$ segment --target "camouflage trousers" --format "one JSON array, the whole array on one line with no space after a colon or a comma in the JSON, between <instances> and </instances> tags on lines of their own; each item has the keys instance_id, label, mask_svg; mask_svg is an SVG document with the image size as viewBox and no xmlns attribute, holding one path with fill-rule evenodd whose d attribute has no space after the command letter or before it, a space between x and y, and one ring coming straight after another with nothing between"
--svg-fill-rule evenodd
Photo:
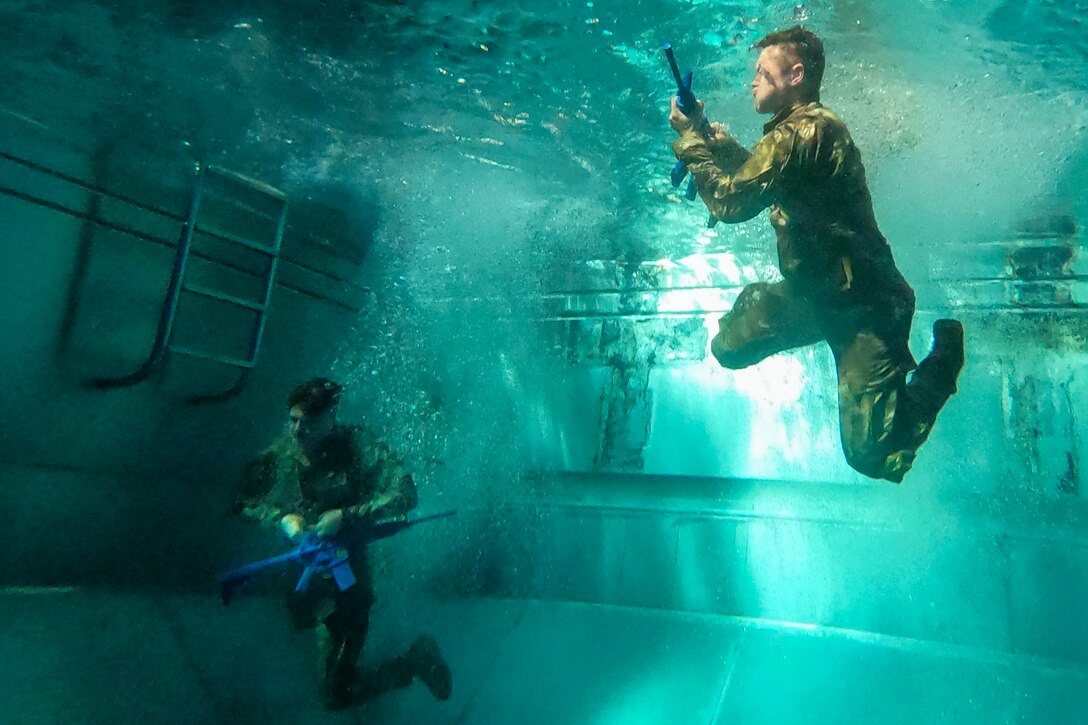
<instances>
[{"instance_id":1,"label":"camouflage trousers","mask_svg":"<svg viewBox=\"0 0 1088 725\"><path fill-rule=\"evenodd\" d=\"M363 582L339 592L330 580L315 578L306 592L290 594L288 606L294 626L299 629L316 629L323 677L323 692L326 705L333 709L366 701L391 690L406 687L412 682L415 669L405 657L390 658L372 669L360 670L357 666L368 632L370 611L374 602L373 592Z\"/></svg>"},{"instance_id":2,"label":"camouflage trousers","mask_svg":"<svg viewBox=\"0 0 1088 725\"><path fill-rule=\"evenodd\" d=\"M720 330L710 345L714 356L723 367L740 370L778 352L826 341L831 348L837 367L841 443L848 465L868 477L900 482L913 465L917 450L928 436L941 408L954 391L959 366L939 355L932 355L916 365L907 343L914 312L914 298L908 287L888 300L829 310L816 309L810 300L795 292L788 282L751 284L742 291L732 310L720 319Z\"/></svg>"}]
</instances>

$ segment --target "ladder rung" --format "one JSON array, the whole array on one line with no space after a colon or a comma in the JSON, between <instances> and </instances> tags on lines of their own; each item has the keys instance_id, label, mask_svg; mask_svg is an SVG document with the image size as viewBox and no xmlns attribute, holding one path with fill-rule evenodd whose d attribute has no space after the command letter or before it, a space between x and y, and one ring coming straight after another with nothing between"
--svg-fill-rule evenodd
<instances>
[{"instance_id":1,"label":"ladder rung","mask_svg":"<svg viewBox=\"0 0 1088 725\"><path fill-rule=\"evenodd\" d=\"M200 351L188 348L175 346L170 346L169 351L197 358L212 361L239 368L250 369L256 365L253 361L247 361Z\"/></svg>"},{"instance_id":2,"label":"ladder rung","mask_svg":"<svg viewBox=\"0 0 1088 725\"><path fill-rule=\"evenodd\" d=\"M282 201L286 201L286 194L266 183L235 172L230 171L213 166L207 166L205 170L220 177L231 181Z\"/></svg>"},{"instance_id":3,"label":"ladder rung","mask_svg":"<svg viewBox=\"0 0 1088 725\"><path fill-rule=\"evenodd\" d=\"M236 244L247 248L267 256L277 256L277 252L271 248L225 232L203 228L198 224L195 231L200 234L203 234L224 241Z\"/></svg>"},{"instance_id":4,"label":"ladder rung","mask_svg":"<svg viewBox=\"0 0 1088 725\"><path fill-rule=\"evenodd\" d=\"M196 294L218 300L258 312L264 312L266 308L263 304L256 302L229 295L207 288L190 284L184 284L183 290Z\"/></svg>"}]
</instances>

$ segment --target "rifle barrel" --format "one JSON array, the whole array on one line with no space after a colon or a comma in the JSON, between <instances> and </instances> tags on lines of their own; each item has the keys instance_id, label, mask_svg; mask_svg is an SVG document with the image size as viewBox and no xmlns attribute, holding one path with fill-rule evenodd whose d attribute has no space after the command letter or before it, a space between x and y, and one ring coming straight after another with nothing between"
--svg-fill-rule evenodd
<instances>
[{"instance_id":1,"label":"rifle barrel","mask_svg":"<svg viewBox=\"0 0 1088 725\"><path fill-rule=\"evenodd\" d=\"M447 511L441 512L420 517L409 521L410 525L452 516L456 514L457 510L449 510Z\"/></svg>"},{"instance_id":2,"label":"rifle barrel","mask_svg":"<svg viewBox=\"0 0 1088 725\"><path fill-rule=\"evenodd\" d=\"M682 75L675 58L674 52L670 43L665 43L663 48L671 69L673 75L676 81L678 90L689 90L685 84Z\"/></svg>"}]
</instances>

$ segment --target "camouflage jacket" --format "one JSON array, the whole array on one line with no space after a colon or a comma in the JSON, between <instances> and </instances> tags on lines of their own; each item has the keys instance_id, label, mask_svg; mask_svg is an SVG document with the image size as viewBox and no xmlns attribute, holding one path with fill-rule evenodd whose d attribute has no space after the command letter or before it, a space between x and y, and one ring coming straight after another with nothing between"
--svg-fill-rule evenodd
<instances>
[{"instance_id":1,"label":"camouflage jacket","mask_svg":"<svg viewBox=\"0 0 1088 725\"><path fill-rule=\"evenodd\" d=\"M765 134L750 153L732 138L709 142L694 129L683 134L674 142L674 153L693 172L700 195L712 214L724 222L735 223L750 219L769 206L770 220L776 232L780 271L795 289L824 309L871 303L880 299L913 301L913 294L895 265L889 245L877 227L861 157L843 121L817 102L799 103L778 113L764 128Z\"/></svg>"},{"instance_id":2,"label":"camouflage jacket","mask_svg":"<svg viewBox=\"0 0 1088 725\"><path fill-rule=\"evenodd\" d=\"M417 505L417 494L413 480L397 457L368 431L360 427L338 426L325 439L311 461L292 435L286 433L247 465L235 508L247 517L274 526L287 514L301 514L308 526L315 524L323 512L341 507L351 518L369 509L383 519L405 514Z\"/></svg>"}]
</instances>

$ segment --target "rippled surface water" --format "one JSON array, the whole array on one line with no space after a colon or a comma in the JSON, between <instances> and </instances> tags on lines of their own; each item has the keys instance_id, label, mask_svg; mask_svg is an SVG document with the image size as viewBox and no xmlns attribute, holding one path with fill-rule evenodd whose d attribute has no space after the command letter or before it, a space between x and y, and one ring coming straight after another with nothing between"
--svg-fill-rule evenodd
<instances>
[{"instance_id":1,"label":"rippled surface water","mask_svg":"<svg viewBox=\"0 0 1088 725\"><path fill-rule=\"evenodd\" d=\"M671 81L659 48L665 40L676 45L682 65L696 70L696 87L713 117L728 122L742 140L754 144L760 124L744 92L753 60L748 46L770 30L801 21L825 36L829 57L824 100L848 121L878 181L885 159L911 160L914 177L929 171L959 177L976 171L1025 177L1016 191L991 182L963 207L985 205L997 195L1039 195L1054 186L1066 159L1083 153L1088 53L1083 2L982 2L670 2L663 0L528 3L522 8L464 0L385 2L330 0L299 8L256 3L4 2L1 100L5 106L88 139L113 133L149 155L178 150L203 158L220 158L279 183L302 187L316 179L349 175L375 184L414 176L399 160L406 151L432 153L435 166L448 154L480 163L479 173L510 168L550 194L597 199L620 218L650 219L673 194L660 170L670 162L665 112ZM691 238L687 229L678 239L659 242L666 250Z\"/></svg>"}]
</instances>

